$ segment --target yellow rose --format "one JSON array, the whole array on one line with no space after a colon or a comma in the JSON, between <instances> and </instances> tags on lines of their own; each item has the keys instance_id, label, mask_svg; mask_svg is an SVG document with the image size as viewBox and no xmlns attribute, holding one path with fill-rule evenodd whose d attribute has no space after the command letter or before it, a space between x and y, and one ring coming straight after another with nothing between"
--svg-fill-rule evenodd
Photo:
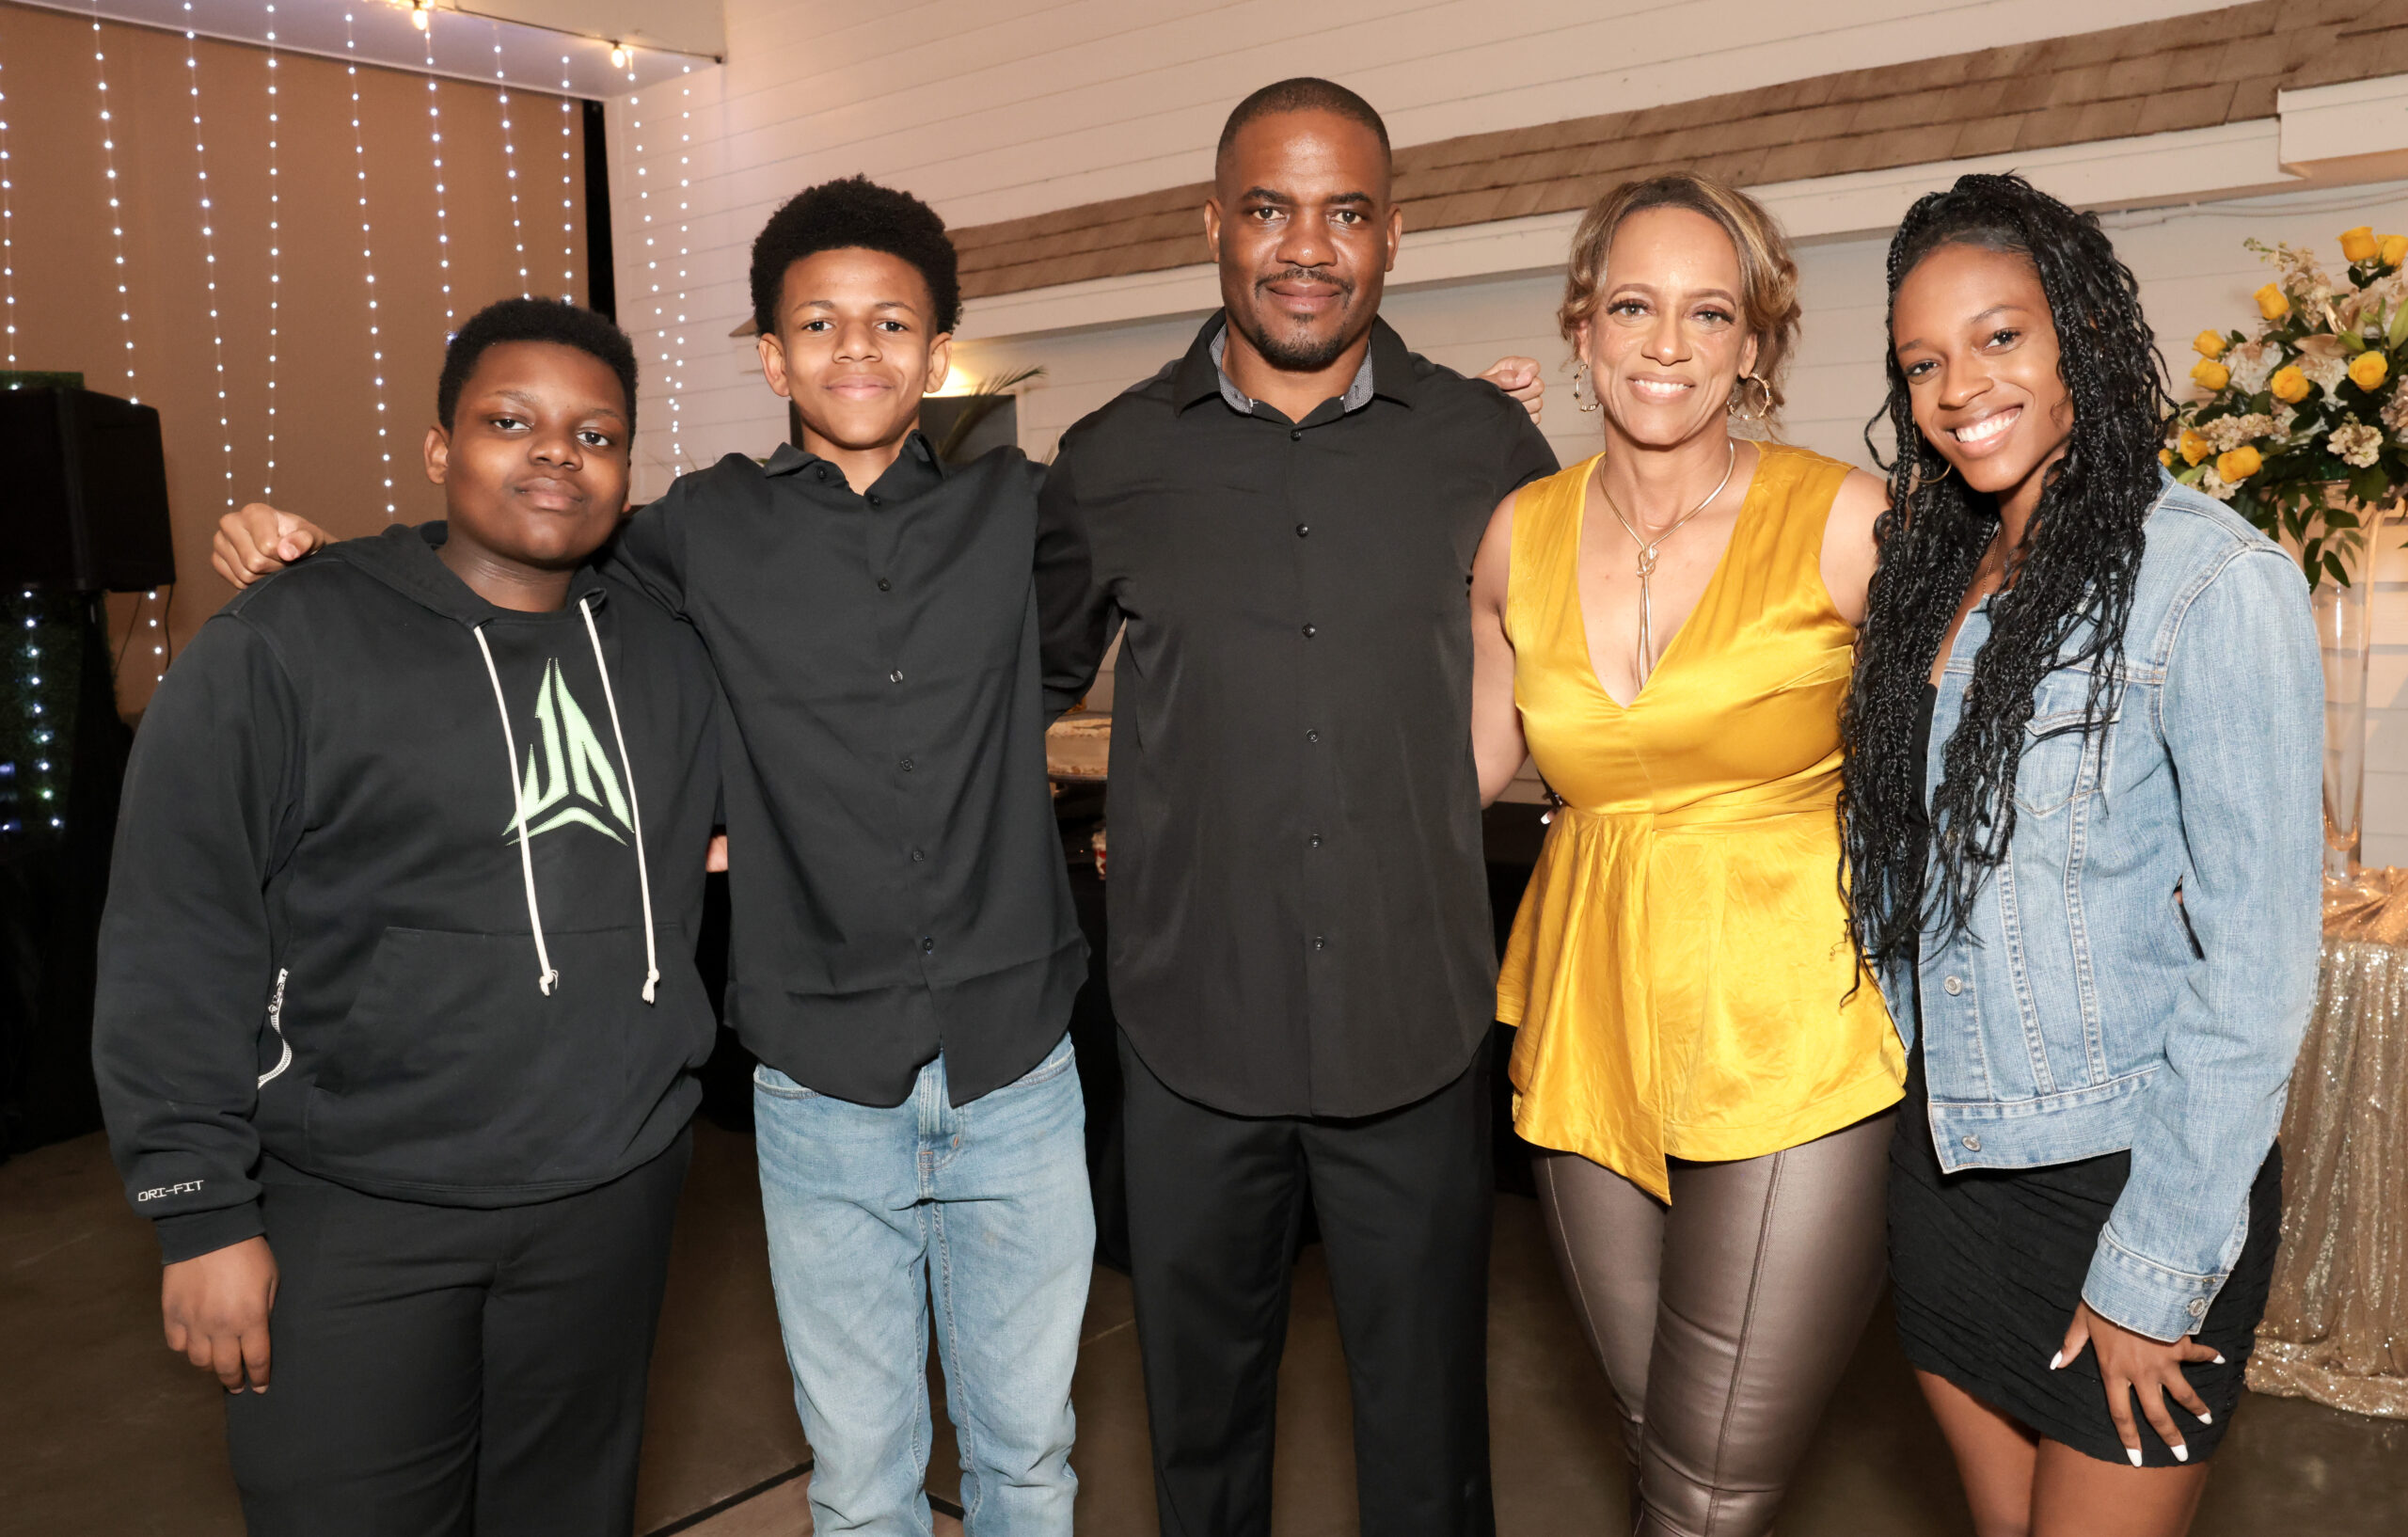
<instances>
[{"instance_id":1,"label":"yellow rose","mask_svg":"<svg viewBox=\"0 0 2408 1537\"><path fill-rule=\"evenodd\" d=\"M2345 259L2353 263L2366 261L2378 254L2378 242L2369 227L2362 226L2344 231L2340 237L2340 244Z\"/></svg>"},{"instance_id":2,"label":"yellow rose","mask_svg":"<svg viewBox=\"0 0 2408 1537\"><path fill-rule=\"evenodd\" d=\"M2202 358L2191 371L2191 378L2202 388L2212 392L2223 389L2230 380L2229 369L2212 358Z\"/></svg>"},{"instance_id":3,"label":"yellow rose","mask_svg":"<svg viewBox=\"0 0 2408 1537\"><path fill-rule=\"evenodd\" d=\"M2220 358L2227 349L2227 341L2222 333L2210 329L2199 332L2194 342L2194 350L2204 357L2211 359Z\"/></svg>"},{"instance_id":4,"label":"yellow rose","mask_svg":"<svg viewBox=\"0 0 2408 1537\"><path fill-rule=\"evenodd\" d=\"M2348 372L2350 379L2363 390L2371 392L2383 384L2387 375L2388 366L2384 353L2370 349L2357 355L2349 365Z\"/></svg>"},{"instance_id":5,"label":"yellow rose","mask_svg":"<svg viewBox=\"0 0 2408 1537\"><path fill-rule=\"evenodd\" d=\"M2244 445L2221 454L2216 461L2216 473L2227 484L2238 483L2258 472L2263 465L2259 453L2254 447Z\"/></svg>"},{"instance_id":6,"label":"yellow rose","mask_svg":"<svg viewBox=\"0 0 2408 1537\"><path fill-rule=\"evenodd\" d=\"M2262 317L2269 321L2279 321L2290 310L2290 302L2278 284L2269 283L2258 290L2253 295Z\"/></svg>"},{"instance_id":7,"label":"yellow rose","mask_svg":"<svg viewBox=\"0 0 2408 1537\"><path fill-rule=\"evenodd\" d=\"M2397 267L2408 259L2408 236L2390 235L2383 237L2380 253L2381 260L2387 266Z\"/></svg>"},{"instance_id":8,"label":"yellow rose","mask_svg":"<svg viewBox=\"0 0 2408 1537\"><path fill-rule=\"evenodd\" d=\"M2158 455L2159 460L2162 466L2170 468L2174 461L2174 456L2171 451L2166 449L2161 449Z\"/></svg>"},{"instance_id":9,"label":"yellow rose","mask_svg":"<svg viewBox=\"0 0 2408 1537\"><path fill-rule=\"evenodd\" d=\"M2210 446L2206 438L2194 430L2185 428L2179 436L2178 448L2181 455L2187 465L2195 466L2210 454Z\"/></svg>"},{"instance_id":10,"label":"yellow rose","mask_svg":"<svg viewBox=\"0 0 2408 1537\"><path fill-rule=\"evenodd\" d=\"M2296 404L2305 400L2314 388L2297 365L2287 365L2275 372L2269 381L2269 388L2276 399L2290 404Z\"/></svg>"}]
</instances>

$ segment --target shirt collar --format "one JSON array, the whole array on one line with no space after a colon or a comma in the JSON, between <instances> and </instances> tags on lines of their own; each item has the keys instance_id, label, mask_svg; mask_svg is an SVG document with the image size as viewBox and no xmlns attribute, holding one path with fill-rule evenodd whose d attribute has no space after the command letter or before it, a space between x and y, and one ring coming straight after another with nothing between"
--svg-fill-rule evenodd
<instances>
[{"instance_id":1,"label":"shirt collar","mask_svg":"<svg viewBox=\"0 0 2408 1537\"><path fill-rule=\"evenodd\" d=\"M1223 310L1211 317L1173 375L1177 407L1183 409L1216 393L1233 412L1253 415L1253 402L1231 381L1223 365L1227 343L1227 314ZM1413 375L1409 356L1400 337L1382 320L1374 320L1366 357L1339 399L1341 415L1351 414L1369 404L1375 396L1411 406L1409 388Z\"/></svg>"},{"instance_id":2,"label":"shirt collar","mask_svg":"<svg viewBox=\"0 0 2408 1537\"><path fill-rule=\"evenodd\" d=\"M945 467L924 432L915 427L909 436L895 466L889 468L885 475L890 476L908 463L941 481L948 474ZM825 462L821 457L789 443L781 443L762 466L762 474L770 477L786 476Z\"/></svg>"}]
</instances>

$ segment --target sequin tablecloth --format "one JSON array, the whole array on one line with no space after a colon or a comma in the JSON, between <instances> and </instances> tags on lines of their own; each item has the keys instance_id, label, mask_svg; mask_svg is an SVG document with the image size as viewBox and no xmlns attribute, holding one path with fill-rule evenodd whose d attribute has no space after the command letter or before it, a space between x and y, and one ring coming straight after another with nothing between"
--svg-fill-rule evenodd
<instances>
[{"instance_id":1,"label":"sequin tablecloth","mask_svg":"<svg viewBox=\"0 0 2408 1537\"><path fill-rule=\"evenodd\" d=\"M2368 1415L2408 1419L2408 869L2368 871L2363 893L2327 896L2317 1003L2299 1058L2281 1133L2285 1180L2282 1243L2270 1300L2247 1377L2250 1388Z\"/></svg>"}]
</instances>

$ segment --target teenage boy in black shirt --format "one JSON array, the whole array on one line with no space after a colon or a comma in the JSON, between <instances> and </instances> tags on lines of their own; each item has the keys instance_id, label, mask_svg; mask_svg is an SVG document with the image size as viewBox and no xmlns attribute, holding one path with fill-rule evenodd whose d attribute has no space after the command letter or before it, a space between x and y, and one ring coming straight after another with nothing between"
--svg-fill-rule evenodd
<instances>
[{"instance_id":1,"label":"teenage boy in black shirt","mask_svg":"<svg viewBox=\"0 0 2408 1537\"><path fill-rule=\"evenodd\" d=\"M693 1106L715 1024L692 957L719 780L712 673L692 633L587 563L625 509L636 370L629 341L603 318L556 302L516 299L471 317L450 345L425 454L449 520L350 542L232 600L174 662L147 714L134 752L102 936L94 1055L113 1148L132 1201L158 1228L166 1340L226 1386L232 1467L253 1534L629 1531L647 1372Z\"/></svg>"},{"instance_id":2,"label":"teenage boy in black shirt","mask_svg":"<svg viewBox=\"0 0 2408 1537\"><path fill-rule=\"evenodd\" d=\"M949 469L916 429L919 396L943 383L958 305L956 257L938 216L916 199L856 178L807 189L772 216L752 247L752 290L766 380L799 408L806 440L758 464L737 454L686 478L629 522L612 564L701 632L729 701L726 800L733 910L730 1020L759 1058L754 1102L771 1264L798 1404L816 1459L810 1497L820 1529L899 1533L927 1530L926 1341L932 1313L965 1459L961 1497L974 1532L1069 1534L1074 1488L1069 1393L1093 1246L1080 1093L1066 1025L1085 966L1046 781L1033 554L1041 473L1012 449ZM302 521L256 506L223 520L218 568L238 582L304 553L323 536Z\"/></svg>"}]
</instances>

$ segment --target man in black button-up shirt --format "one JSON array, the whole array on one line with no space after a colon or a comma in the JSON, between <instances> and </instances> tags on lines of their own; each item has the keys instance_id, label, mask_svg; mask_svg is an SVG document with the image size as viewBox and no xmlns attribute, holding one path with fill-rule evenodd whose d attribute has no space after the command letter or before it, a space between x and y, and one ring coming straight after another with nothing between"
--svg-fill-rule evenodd
<instances>
[{"instance_id":1,"label":"man in black button-up shirt","mask_svg":"<svg viewBox=\"0 0 2408 1537\"><path fill-rule=\"evenodd\" d=\"M1489 1530L1483 1330L1489 1190L1485 1045L1494 1011L1495 961L1470 738L1469 570L1488 516L1504 494L1557 466L1525 412L1492 388L1425 362L1374 316L1397 234L1384 128L1359 98L1321 81L1269 87L1231 114L1209 215L1226 302L1182 358L1069 431L1044 490L1038 576L1050 705L1072 704L1120 626L1109 783L1111 989L1124 1037L1131 1243L1163 1531L1189 1537L1268 1529L1270 1420L1293 1237L1307 1187L1321 1223L1353 1383L1361 1526L1385 1537Z\"/></svg>"}]
</instances>

